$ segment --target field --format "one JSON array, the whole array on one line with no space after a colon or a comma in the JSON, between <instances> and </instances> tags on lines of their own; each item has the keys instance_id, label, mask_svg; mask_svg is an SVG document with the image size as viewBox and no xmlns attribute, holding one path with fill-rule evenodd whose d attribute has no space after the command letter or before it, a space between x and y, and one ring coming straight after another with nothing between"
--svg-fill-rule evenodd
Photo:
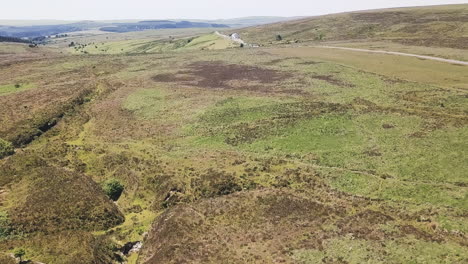
<instances>
[{"instance_id":1,"label":"field","mask_svg":"<svg viewBox=\"0 0 468 264\"><path fill-rule=\"evenodd\" d=\"M12 261L8 255L21 247L26 251L25 259L45 263L228 263L463 263L468 260L468 161L468 67L408 57L286 45L256 48L242 48L214 34L157 39L112 39L99 44L97 49L86 37L78 49L66 46L30 48L21 44L0 44L0 121L0 170L0 261ZM364 47L375 45L461 59L468 57L466 48L438 48L369 41L358 44L348 41L346 45ZM113 201L106 196L105 187L111 179L124 185L123 193ZM140 252L128 251L137 242L144 243Z\"/></svg>"}]
</instances>

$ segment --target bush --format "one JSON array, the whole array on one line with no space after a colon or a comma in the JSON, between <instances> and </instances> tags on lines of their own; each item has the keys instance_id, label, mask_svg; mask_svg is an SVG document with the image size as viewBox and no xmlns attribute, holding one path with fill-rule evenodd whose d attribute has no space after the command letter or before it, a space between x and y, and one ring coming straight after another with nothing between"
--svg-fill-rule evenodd
<instances>
[{"instance_id":1,"label":"bush","mask_svg":"<svg viewBox=\"0 0 468 264\"><path fill-rule=\"evenodd\" d=\"M276 35L276 40L278 41L282 41L282 39L283 39L281 35L277 34L279 35Z\"/></svg>"},{"instance_id":2,"label":"bush","mask_svg":"<svg viewBox=\"0 0 468 264\"><path fill-rule=\"evenodd\" d=\"M103 185L103 189L106 194L111 200L116 201L119 199L124 189L124 187L118 180L114 179L110 179L110 180L105 181Z\"/></svg>"},{"instance_id":3,"label":"bush","mask_svg":"<svg viewBox=\"0 0 468 264\"><path fill-rule=\"evenodd\" d=\"M11 231L10 225L10 221L7 213L5 212L0 211L0 240L9 236Z\"/></svg>"},{"instance_id":4,"label":"bush","mask_svg":"<svg viewBox=\"0 0 468 264\"><path fill-rule=\"evenodd\" d=\"M14 153L14 148L12 144L10 142L0 139L0 158L2 158L6 156L11 155Z\"/></svg>"},{"instance_id":5,"label":"bush","mask_svg":"<svg viewBox=\"0 0 468 264\"><path fill-rule=\"evenodd\" d=\"M26 252L24 249L20 248L18 249L16 249L13 254L14 254L15 259L16 258L19 258L20 260L20 264L22 261L23 256L27 253Z\"/></svg>"},{"instance_id":6,"label":"bush","mask_svg":"<svg viewBox=\"0 0 468 264\"><path fill-rule=\"evenodd\" d=\"M319 32L316 36L315 38L316 40L320 40L320 41L324 39L325 38L325 34L323 32Z\"/></svg>"}]
</instances>

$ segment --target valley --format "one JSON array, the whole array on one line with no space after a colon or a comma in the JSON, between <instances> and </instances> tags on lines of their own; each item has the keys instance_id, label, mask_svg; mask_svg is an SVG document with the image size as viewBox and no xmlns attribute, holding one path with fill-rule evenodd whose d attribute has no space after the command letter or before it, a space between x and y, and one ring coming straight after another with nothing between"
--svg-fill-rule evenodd
<instances>
[{"instance_id":1,"label":"valley","mask_svg":"<svg viewBox=\"0 0 468 264\"><path fill-rule=\"evenodd\" d=\"M194 263L465 263L468 259L468 65L468 4L379 10L331 15L239 28L166 29L135 32L70 35L33 48L21 43L0 43L0 263L18 263L12 255L20 249L25 251L23 258L31 263L126 263L131 264ZM246 45L225 37L237 32ZM422 57L404 56L397 53L415 54Z\"/></svg>"}]
</instances>

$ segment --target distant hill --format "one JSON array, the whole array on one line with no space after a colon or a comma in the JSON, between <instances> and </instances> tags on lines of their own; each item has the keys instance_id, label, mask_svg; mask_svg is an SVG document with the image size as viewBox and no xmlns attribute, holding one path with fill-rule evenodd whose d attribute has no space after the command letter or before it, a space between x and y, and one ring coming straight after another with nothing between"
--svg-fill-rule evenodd
<instances>
[{"instance_id":1,"label":"distant hill","mask_svg":"<svg viewBox=\"0 0 468 264\"><path fill-rule=\"evenodd\" d=\"M250 17L245 17L229 19L224 19L214 20L204 21L207 22L225 24L231 27L246 27L251 26L268 24L287 21L294 20L302 18L303 17L286 17L266 16L254 16Z\"/></svg>"},{"instance_id":2,"label":"distant hill","mask_svg":"<svg viewBox=\"0 0 468 264\"><path fill-rule=\"evenodd\" d=\"M211 20L202 20L192 19L188 20L174 19L154 20L150 19L142 20L126 20L92 21L71 21L49 20L0 20L0 35L8 37L25 38L31 39L60 34L89 30L94 30L99 29L103 31L121 33L148 30L174 28L225 28L230 27L235 28L252 26L291 20L298 18L288 17L246 17L242 18L227 19Z\"/></svg>"},{"instance_id":3,"label":"distant hill","mask_svg":"<svg viewBox=\"0 0 468 264\"><path fill-rule=\"evenodd\" d=\"M453 5L388 9L364 11L327 15L252 27L234 31L241 34L242 38L249 43L268 44L282 43L290 41L310 42L331 41L362 40L380 40L391 41L406 44L423 46L446 47L468 49L468 4ZM281 36L281 41L277 40L277 35Z\"/></svg>"},{"instance_id":4,"label":"distant hill","mask_svg":"<svg viewBox=\"0 0 468 264\"><path fill-rule=\"evenodd\" d=\"M26 40L18 38L12 37L8 37L0 36L0 42L9 42L26 43L32 43L28 40Z\"/></svg>"},{"instance_id":5,"label":"distant hill","mask_svg":"<svg viewBox=\"0 0 468 264\"><path fill-rule=\"evenodd\" d=\"M153 21L143 21L136 23L131 23L113 24L115 25L100 28L101 31L116 32L121 33L147 30L156 29L179 28L225 28L230 27L223 24L207 23L201 22L181 21L159 20L155 20Z\"/></svg>"},{"instance_id":6,"label":"distant hill","mask_svg":"<svg viewBox=\"0 0 468 264\"><path fill-rule=\"evenodd\" d=\"M107 25L103 23L97 22L85 22L79 22L67 24L51 25L44 25L22 26L0 26L0 35L10 37L23 38L27 38L31 39L60 34L72 32L80 31Z\"/></svg>"}]
</instances>

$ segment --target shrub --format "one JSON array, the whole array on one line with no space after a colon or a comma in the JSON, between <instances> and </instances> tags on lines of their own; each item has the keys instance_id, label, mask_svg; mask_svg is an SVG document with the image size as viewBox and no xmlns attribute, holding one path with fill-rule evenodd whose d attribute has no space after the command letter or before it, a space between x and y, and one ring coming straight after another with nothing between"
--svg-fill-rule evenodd
<instances>
[{"instance_id":1,"label":"shrub","mask_svg":"<svg viewBox=\"0 0 468 264\"><path fill-rule=\"evenodd\" d=\"M124 187L118 180L114 179L110 179L110 180L105 181L103 185L103 189L106 194L111 200L116 201L119 199L124 189Z\"/></svg>"},{"instance_id":2,"label":"shrub","mask_svg":"<svg viewBox=\"0 0 468 264\"><path fill-rule=\"evenodd\" d=\"M276 40L278 41L282 41L282 39L283 39L281 35L277 34L279 35L276 35Z\"/></svg>"},{"instance_id":3,"label":"shrub","mask_svg":"<svg viewBox=\"0 0 468 264\"><path fill-rule=\"evenodd\" d=\"M7 213L5 212L1 212L0 210L0 239L5 238L9 236L11 231L10 225L10 221Z\"/></svg>"},{"instance_id":4,"label":"shrub","mask_svg":"<svg viewBox=\"0 0 468 264\"><path fill-rule=\"evenodd\" d=\"M13 254L14 254L15 259L16 258L19 258L20 259L20 263L22 262L22 258L26 253L26 251L24 249L20 248L18 249L16 249Z\"/></svg>"},{"instance_id":5,"label":"shrub","mask_svg":"<svg viewBox=\"0 0 468 264\"><path fill-rule=\"evenodd\" d=\"M10 142L0 139L0 158L2 158L6 156L10 155L14 153L14 148L12 144Z\"/></svg>"},{"instance_id":6,"label":"shrub","mask_svg":"<svg viewBox=\"0 0 468 264\"><path fill-rule=\"evenodd\" d=\"M324 39L325 38L325 34L323 32L319 32L316 36L315 38L316 40L320 40L320 41Z\"/></svg>"}]
</instances>

